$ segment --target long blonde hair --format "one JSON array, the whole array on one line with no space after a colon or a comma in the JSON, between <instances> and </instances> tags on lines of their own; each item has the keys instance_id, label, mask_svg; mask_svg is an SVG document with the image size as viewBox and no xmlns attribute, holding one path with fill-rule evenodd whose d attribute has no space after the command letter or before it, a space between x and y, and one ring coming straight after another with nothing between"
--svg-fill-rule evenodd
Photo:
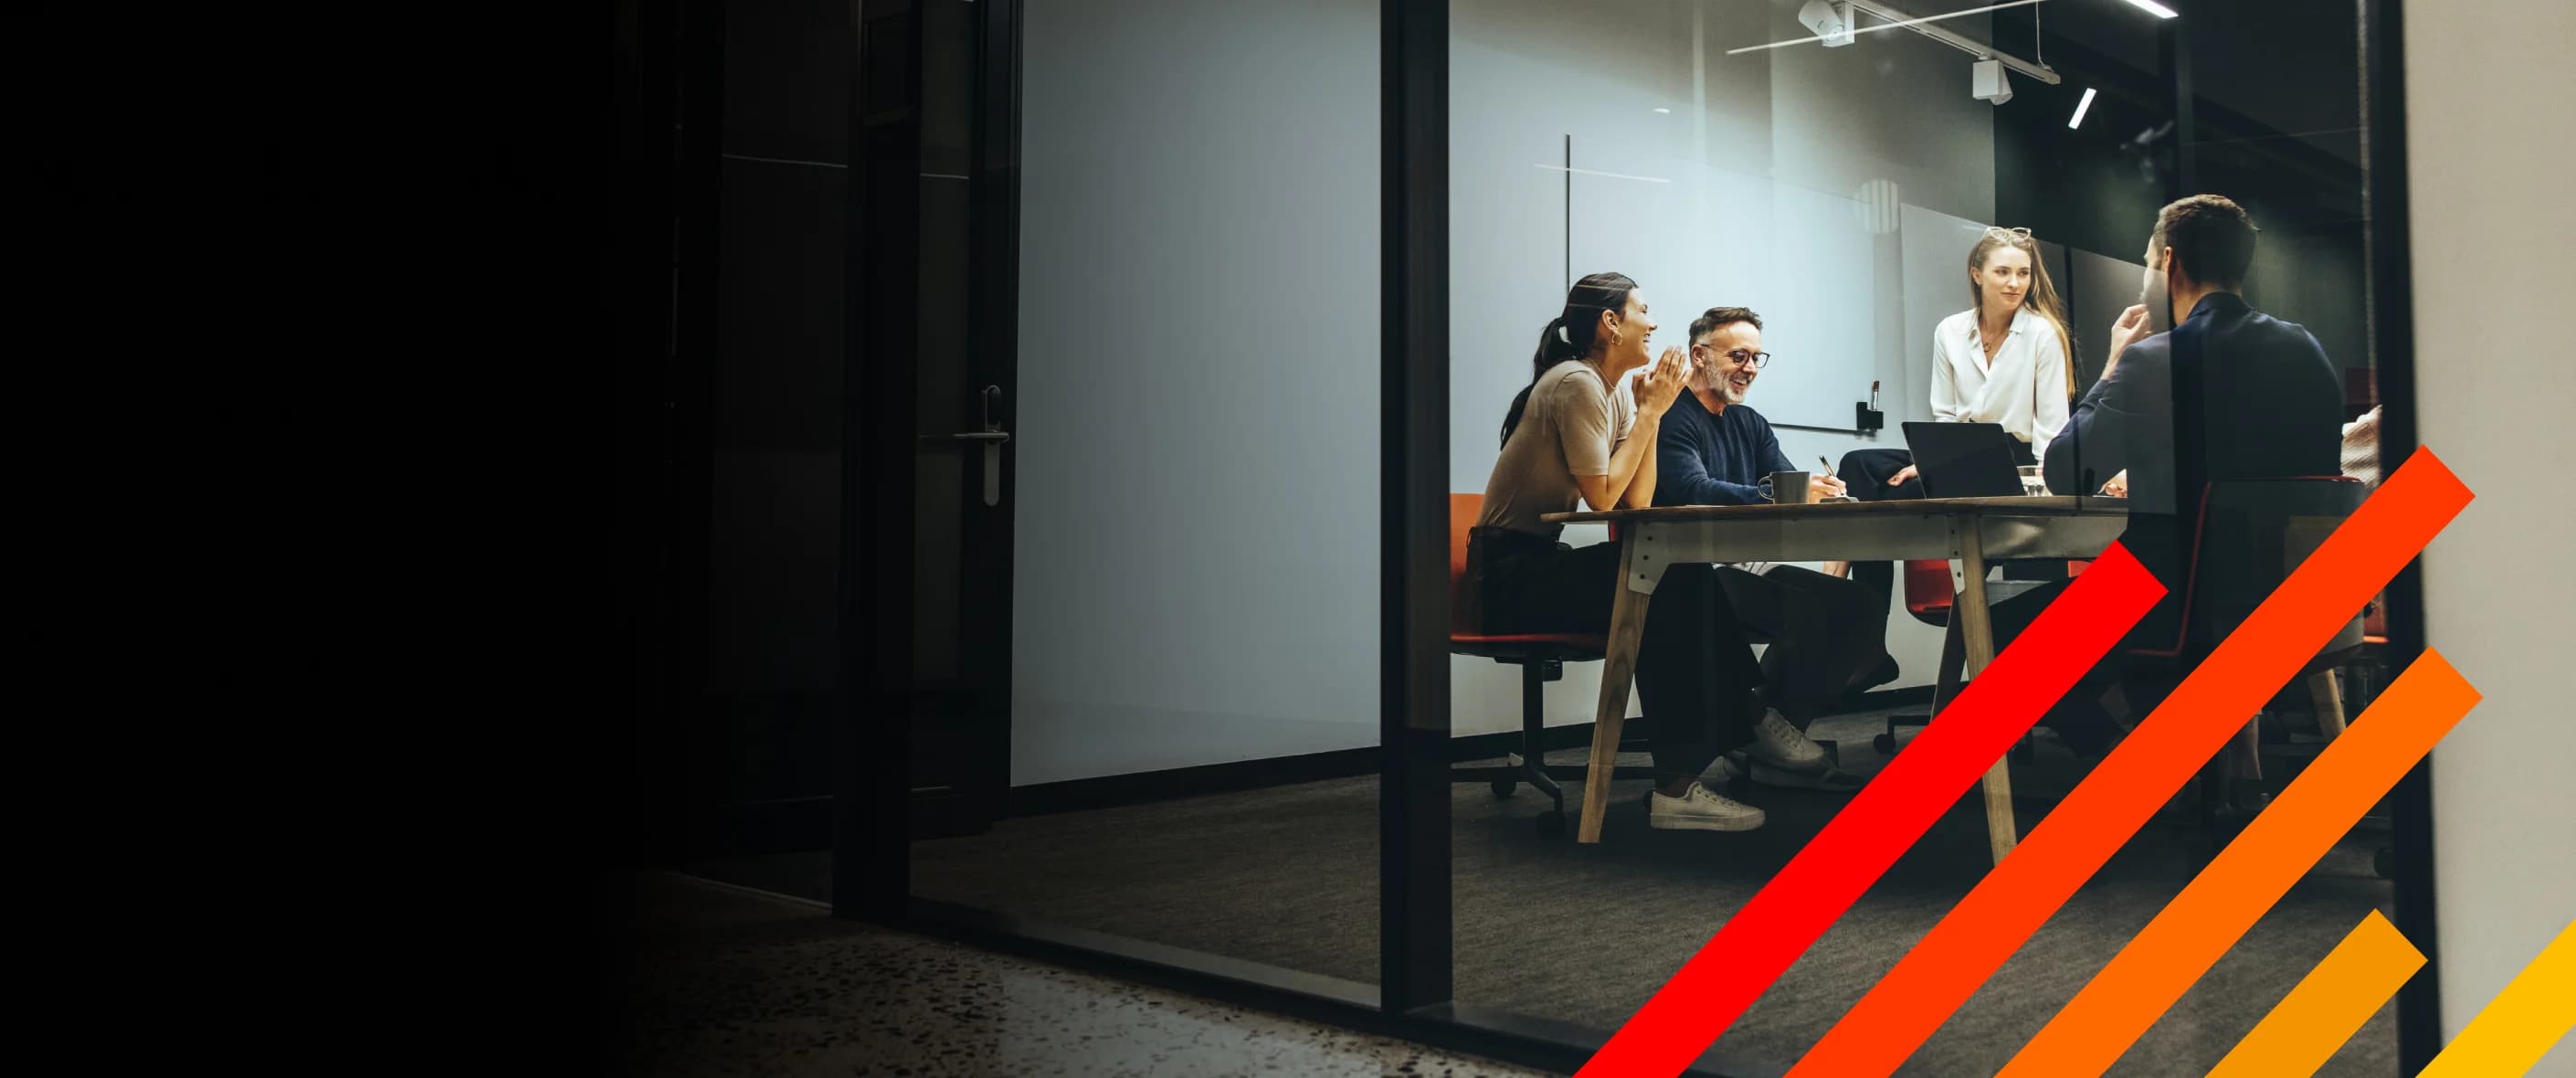
<instances>
[{"instance_id":1,"label":"long blonde hair","mask_svg":"<svg viewBox=\"0 0 2576 1078\"><path fill-rule=\"evenodd\" d=\"M2064 313L2064 305L2048 274L2035 242L2027 232L2011 232L1990 228L1968 255L1973 310L1981 320L1983 315L1981 272L1992 251L2006 245L2022 251L2029 257L2033 272L2033 287L2024 294L2022 306L2041 316L2056 329L2065 352L2066 392L2071 399L2079 389L2073 337Z\"/></svg>"}]
</instances>

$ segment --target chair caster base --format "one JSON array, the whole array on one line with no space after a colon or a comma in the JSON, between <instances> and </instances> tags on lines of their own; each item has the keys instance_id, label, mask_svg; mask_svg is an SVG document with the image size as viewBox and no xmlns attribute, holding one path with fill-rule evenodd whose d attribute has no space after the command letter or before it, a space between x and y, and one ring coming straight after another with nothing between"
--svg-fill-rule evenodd
<instances>
[{"instance_id":1,"label":"chair caster base","mask_svg":"<svg viewBox=\"0 0 2576 1078\"><path fill-rule=\"evenodd\" d=\"M1490 782L1490 788L1494 796L1499 799L1510 798L1516 791L1518 784L1515 780L1505 779L1497 779Z\"/></svg>"}]
</instances>

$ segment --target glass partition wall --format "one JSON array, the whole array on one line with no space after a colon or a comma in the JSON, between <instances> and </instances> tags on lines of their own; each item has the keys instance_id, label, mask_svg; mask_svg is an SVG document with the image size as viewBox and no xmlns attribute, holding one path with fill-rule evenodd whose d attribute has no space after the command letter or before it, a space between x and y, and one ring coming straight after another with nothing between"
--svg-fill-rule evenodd
<instances>
[{"instance_id":1,"label":"glass partition wall","mask_svg":"<svg viewBox=\"0 0 2576 1078\"><path fill-rule=\"evenodd\" d=\"M2226 280L2251 308L2305 328L2326 358L2304 369L2301 399L2267 401L2300 435L2289 474L2332 470L2347 422L2358 454L2372 409L2361 29L2349 5L2192 5L2179 14L2111 0L2004 4L1460 0L1450 6L1450 490L1491 499L1522 480L1496 432L1522 391L1565 392L1533 367L1532 341L1554 336L1568 358L1600 334L1652 334L1635 363L1679 346L1692 377L1659 421L1656 505L1758 505L1777 468L1834 477L1863 502L2017 492L2009 464L2033 465L2056 496L2171 516L2182 491L2129 492L2122 435L2065 439L2066 472L2037 466L2057 432L2137 402L2101 389L2115 348L2168 327L2167 282L2147 268L2161 208L2190 194L2225 196L2259 228L2250 267ZM1747 517L1733 526L1746 557L1718 565L1717 649L1758 652L1761 705L1801 735L1735 734L1746 745L1699 772L1708 807L1652 792L1677 780L1653 742L1673 720L1651 714L1652 640L1644 648L1597 846L1562 838L1547 797L1463 790L1455 803L1456 993L1459 1003L1611 1030L1629 1020L1918 737L1965 597L1942 559L1870 564L1818 516L1815 525ZM1993 870L1987 807L1973 792L1949 809L1785 971L1746 962L1737 977L1775 978L1701 1061L1717 1073L1778 1073L1823 1042L1815 1074L1858 1065L1854 1037L1900 1040L1907 1074L1993 1073L2014 1059L2366 700L2379 672L2356 650L2287 679L2231 754L2127 841L1995 970L1913 1032L1858 1004ZM2123 1054L2117 1074L2204 1074L2368 912L2398 913L2385 807L2343 839ZM2099 766L2109 741L2153 712L2144 675L2124 679L2093 712L2070 699L2010 756L2007 844L2037 825ZM1542 705L1558 773L1588 759L1603 663L1568 660ZM1455 732L1469 736L1518 726L1521 687L1513 667L1476 654L1454 664ZM2055 593L2086 566L2063 559L1984 566L1998 611ZM2386 1007L2342 1050L2335 1073L2398 1073L2396 1007ZM1624 375L1615 350L1587 357L1649 414L1649 368ZM1638 308L1589 326L1605 296L1582 284L1610 272ZM1942 429L1953 422L1995 426L1991 491L1983 451ZM1555 537L1577 549L1609 539L1594 522ZM2158 693L2190 671L2189 650L2164 661ZM1607 597L1565 629L1600 633ZM1791 749L1821 756L1822 776L1789 768ZM1649 533L1639 558L1689 533Z\"/></svg>"},{"instance_id":2,"label":"glass partition wall","mask_svg":"<svg viewBox=\"0 0 2576 1078\"><path fill-rule=\"evenodd\" d=\"M1198 988L1565 1069L1592 1055L1921 737L1947 658L1967 667L1954 562L1802 547L1772 524L1768 552L1708 573L1742 655L1706 654L1791 732L1750 733L1696 775L1737 816L1724 830L1657 827L1657 789L1680 790L1636 692L1596 835L1581 826L1604 646L1516 652L1462 598L1468 528L1487 524L1507 413L1535 373L1531 352L1586 274L1623 273L1646 306L1616 324L1701 364L1657 429L1701 422L1703 476L1658 457L1658 485L1728 480L1751 418L1791 469L1917 497L1959 492L1966 466L1920 474L1925 425L1993 420L2033 465L2084 402L2171 280L2148 266L2160 208L2189 194L2225 195L2260 228L2242 300L2311 334L2328 361L2344 458L2366 459L2382 394L2404 387L2402 254L2384 243L2396 206L2373 180L2396 151L2380 49L2391 5L2238 5L2069 0L1993 5L1777 0L1394 0L1286 6L939 0L863 6L852 108L851 349L844 589L844 676L856 684L839 761L838 908L1143 972ZM2373 603L2373 640L2323 682L2302 671L2260 706L2233 762L2159 812L1899 1056L1903 1074L1992 1073L2014 1058L2398 669L2414 615L2403 585ZM1992 869L2102 764L2102 733L2045 723L2008 756L2009 796L1990 803L1970 786L1784 969L1710 959L1763 989L1694 1065L1700 1074L1782 1074L1817 1046ZM2118 1059L2118 1074L2204 1073L2369 911L2386 913L2430 955L2421 789L2404 785L2326 853ZM2347 1043L2326 1073L2408 1073L2436 1043L2423 978ZM2069 588L2098 549L1983 565L1989 602ZM2119 511L2120 484L2039 471L2066 513ZM2122 688L2099 699L2123 730L2152 708ZM1679 506L1770 499L1778 484L1744 493L1665 496ZM1616 540L1599 522L1565 527L1569 548ZM1524 726L1535 725L1548 778L1524 770Z\"/></svg>"}]
</instances>

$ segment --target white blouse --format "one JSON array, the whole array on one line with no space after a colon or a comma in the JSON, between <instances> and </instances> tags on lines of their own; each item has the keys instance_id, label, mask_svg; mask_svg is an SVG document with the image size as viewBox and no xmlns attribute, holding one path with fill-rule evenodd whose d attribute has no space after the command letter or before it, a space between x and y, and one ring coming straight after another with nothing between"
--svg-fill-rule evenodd
<instances>
[{"instance_id":1,"label":"white blouse","mask_svg":"<svg viewBox=\"0 0 2576 1078\"><path fill-rule=\"evenodd\" d=\"M1992 422L2036 448L2045 448L2069 418L2067 351L2053 324L2025 308L2016 311L2007 338L1990 362L1986 359L1975 310L1963 311L1941 321L1934 334L1935 368L1931 392L1934 417L1944 422Z\"/></svg>"}]
</instances>

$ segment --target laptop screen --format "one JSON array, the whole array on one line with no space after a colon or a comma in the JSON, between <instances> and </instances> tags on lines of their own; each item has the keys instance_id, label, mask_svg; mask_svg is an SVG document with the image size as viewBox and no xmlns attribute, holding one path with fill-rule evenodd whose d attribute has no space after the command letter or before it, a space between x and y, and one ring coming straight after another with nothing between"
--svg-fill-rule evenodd
<instances>
[{"instance_id":1,"label":"laptop screen","mask_svg":"<svg viewBox=\"0 0 2576 1078\"><path fill-rule=\"evenodd\" d=\"M1902 425L1927 497L1939 498L2020 496L2023 492L2009 434L1998 424L1912 421Z\"/></svg>"}]
</instances>

